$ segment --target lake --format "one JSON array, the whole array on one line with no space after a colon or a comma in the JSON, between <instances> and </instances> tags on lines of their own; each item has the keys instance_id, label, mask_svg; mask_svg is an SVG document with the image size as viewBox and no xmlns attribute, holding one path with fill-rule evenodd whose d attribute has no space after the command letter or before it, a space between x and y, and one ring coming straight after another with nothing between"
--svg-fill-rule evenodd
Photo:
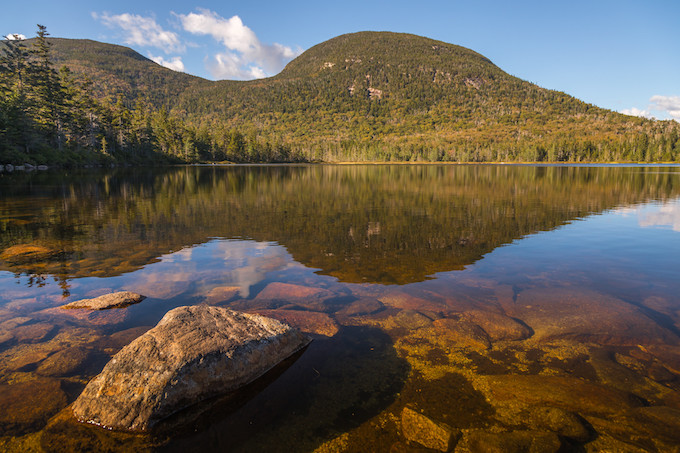
<instances>
[{"instance_id":1,"label":"lake","mask_svg":"<svg viewBox=\"0 0 680 453\"><path fill-rule=\"evenodd\" d=\"M455 451L666 451L680 444L680 166L387 165L305 165L299 166L200 166L152 169L126 168L0 174L0 407L0 450L195 451L419 451L431 439L444 438ZM313 343L283 370L251 385L242 395L216 402L168 429L145 435L114 432L72 421L68 406L115 353L154 325L173 307L203 303L270 316L290 323L313 336ZM119 290L135 291L148 299L126 308L100 311L61 310L62 304Z\"/></svg>"}]
</instances>

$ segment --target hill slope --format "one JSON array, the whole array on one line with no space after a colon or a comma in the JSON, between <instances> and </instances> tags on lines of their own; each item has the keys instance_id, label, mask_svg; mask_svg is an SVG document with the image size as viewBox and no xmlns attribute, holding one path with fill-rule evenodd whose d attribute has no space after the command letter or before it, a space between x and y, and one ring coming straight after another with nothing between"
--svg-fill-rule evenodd
<instances>
[{"instance_id":1,"label":"hill slope","mask_svg":"<svg viewBox=\"0 0 680 453\"><path fill-rule=\"evenodd\" d=\"M545 89L507 74L482 55L465 48L413 35L384 32L361 32L338 37L313 47L294 60L274 78L245 82L223 81L189 88L180 96L177 111L194 123L213 126L224 121L232 127L258 129L300 147L314 148L320 158L339 153L351 156L354 151L358 158L411 158L413 154L454 153L468 160L511 160L522 152L524 160L588 158L604 143L635 147L635 133L642 132L654 135L676 126L623 115L587 104L563 93Z\"/></svg>"},{"instance_id":2,"label":"hill slope","mask_svg":"<svg viewBox=\"0 0 680 453\"><path fill-rule=\"evenodd\" d=\"M647 161L680 161L680 124L672 121L653 121L624 115L593 106L561 92L545 89L507 74L482 55L462 47L414 35L386 32L362 32L339 36L307 50L273 78L248 81L211 81L171 71L128 48L86 40L50 39L55 62L92 79L95 96L119 98L131 109L140 98L152 109L164 108L167 112L147 120L152 130L140 131L150 146L183 159L271 160L271 156L299 156L313 160L596 161L626 160ZM126 127L107 133L110 148L130 148Z\"/></svg>"},{"instance_id":3,"label":"hill slope","mask_svg":"<svg viewBox=\"0 0 680 453\"><path fill-rule=\"evenodd\" d=\"M94 83L95 94L101 97L111 96L131 101L141 98L147 98L153 105L160 106L166 104L192 85L211 82L195 76L170 70L161 66L131 49L126 47L89 40L54 38L50 38L55 64L59 66L65 65L75 73L87 75ZM28 44L33 42L29 39Z\"/></svg>"}]
</instances>

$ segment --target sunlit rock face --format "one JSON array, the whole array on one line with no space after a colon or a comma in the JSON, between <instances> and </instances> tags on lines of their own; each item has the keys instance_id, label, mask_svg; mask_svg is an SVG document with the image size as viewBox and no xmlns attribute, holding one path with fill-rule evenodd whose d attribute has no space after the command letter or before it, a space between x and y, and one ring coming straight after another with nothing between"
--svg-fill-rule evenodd
<instances>
[{"instance_id":1,"label":"sunlit rock face","mask_svg":"<svg viewBox=\"0 0 680 453\"><path fill-rule=\"evenodd\" d=\"M111 428L133 430L146 430L168 416L199 401L239 388L261 376L280 362L308 344L310 340L296 330L278 321L260 316L245 314L218 307L200 305L181 307L169 311L157 325L125 347L113 357L100 374L91 381L73 405L73 412L78 420Z\"/></svg>"},{"instance_id":2,"label":"sunlit rock face","mask_svg":"<svg viewBox=\"0 0 680 453\"><path fill-rule=\"evenodd\" d=\"M101 310L116 308L121 308L138 303L145 299L145 296L127 291L122 291L109 294L106 294L95 298L78 300L64 305L60 308L67 309L78 309Z\"/></svg>"}]
</instances>

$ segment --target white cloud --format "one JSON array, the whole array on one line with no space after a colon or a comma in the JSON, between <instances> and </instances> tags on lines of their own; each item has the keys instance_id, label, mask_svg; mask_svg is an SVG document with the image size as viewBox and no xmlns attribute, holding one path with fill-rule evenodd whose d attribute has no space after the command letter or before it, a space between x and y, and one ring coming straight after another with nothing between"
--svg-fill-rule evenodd
<instances>
[{"instance_id":1,"label":"white cloud","mask_svg":"<svg viewBox=\"0 0 680 453\"><path fill-rule=\"evenodd\" d=\"M184 64L179 56L175 56L168 59L167 60L161 56L155 56L150 53L148 53L149 58L158 64L169 69L179 72L184 72L185 68Z\"/></svg>"},{"instance_id":2,"label":"white cloud","mask_svg":"<svg viewBox=\"0 0 680 453\"><path fill-rule=\"evenodd\" d=\"M620 113L627 115L642 117L648 118L652 118L652 116L649 111L645 110L643 110L633 107L634 108L620 110Z\"/></svg>"},{"instance_id":3,"label":"white cloud","mask_svg":"<svg viewBox=\"0 0 680 453\"><path fill-rule=\"evenodd\" d=\"M8 34L4 36L5 39L10 40L25 40L26 38L26 36L22 34L16 33L12 33L14 34Z\"/></svg>"},{"instance_id":4,"label":"white cloud","mask_svg":"<svg viewBox=\"0 0 680 453\"><path fill-rule=\"evenodd\" d=\"M173 32L165 30L152 18L126 13L118 15L111 15L107 13L100 14L92 13L93 18L100 20L105 25L110 28L120 28L125 34L123 39L126 44L137 45L147 47L155 47L161 49L166 53L175 52L184 52L185 46L181 43L177 34Z\"/></svg>"},{"instance_id":5,"label":"white cloud","mask_svg":"<svg viewBox=\"0 0 680 453\"><path fill-rule=\"evenodd\" d=\"M278 73L285 65L289 61L300 53L278 43L270 44L262 44L253 31L243 23L240 17L236 16L226 19L209 10L199 9L198 12L185 15L177 15L181 22L184 29L193 34L211 36L226 47L226 51L215 55L214 61L207 66L215 78L228 78L245 79L260 78Z\"/></svg>"},{"instance_id":6,"label":"white cloud","mask_svg":"<svg viewBox=\"0 0 680 453\"><path fill-rule=\"evenodd\" d=\"M680 96L669 96L655 95L650 98L651 108L654 110L664 111L672 117L676 119L680 120Z\"/></svg>"}]
</instances>

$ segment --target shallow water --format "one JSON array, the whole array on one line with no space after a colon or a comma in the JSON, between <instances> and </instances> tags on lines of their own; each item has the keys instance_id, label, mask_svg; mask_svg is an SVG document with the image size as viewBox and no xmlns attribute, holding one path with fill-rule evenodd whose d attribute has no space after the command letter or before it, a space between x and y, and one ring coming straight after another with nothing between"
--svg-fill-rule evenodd
<instances>
[{"instance_id":1,"label":"shallow water","mask_svg":"<svg viewBox=\"0 0 680 453\"><path fill-rule=\"evenodd\" d=\"M680 167L618 166L368 166L191 167L0 175L0 403L6 410L0 417L0 450L60 450L277 451L404 451L422 447L403 413L406 406L450 430L457 451L521 448L633 451L666 451L680 442ZM176 430L142 436L114 433L72 422L67 407L114 353L156 323L170 308L201 302L282 318L316 337L311 346L285 370L228 403L218 404ZM149 296L142 303L122 309L93 312L58 309L61 304L118 290L130 290ZM559 423L544 415L544 408L562 410ZM581 425L581 435L568 431L566 419Z\"/></svg>"}]
</instances>

